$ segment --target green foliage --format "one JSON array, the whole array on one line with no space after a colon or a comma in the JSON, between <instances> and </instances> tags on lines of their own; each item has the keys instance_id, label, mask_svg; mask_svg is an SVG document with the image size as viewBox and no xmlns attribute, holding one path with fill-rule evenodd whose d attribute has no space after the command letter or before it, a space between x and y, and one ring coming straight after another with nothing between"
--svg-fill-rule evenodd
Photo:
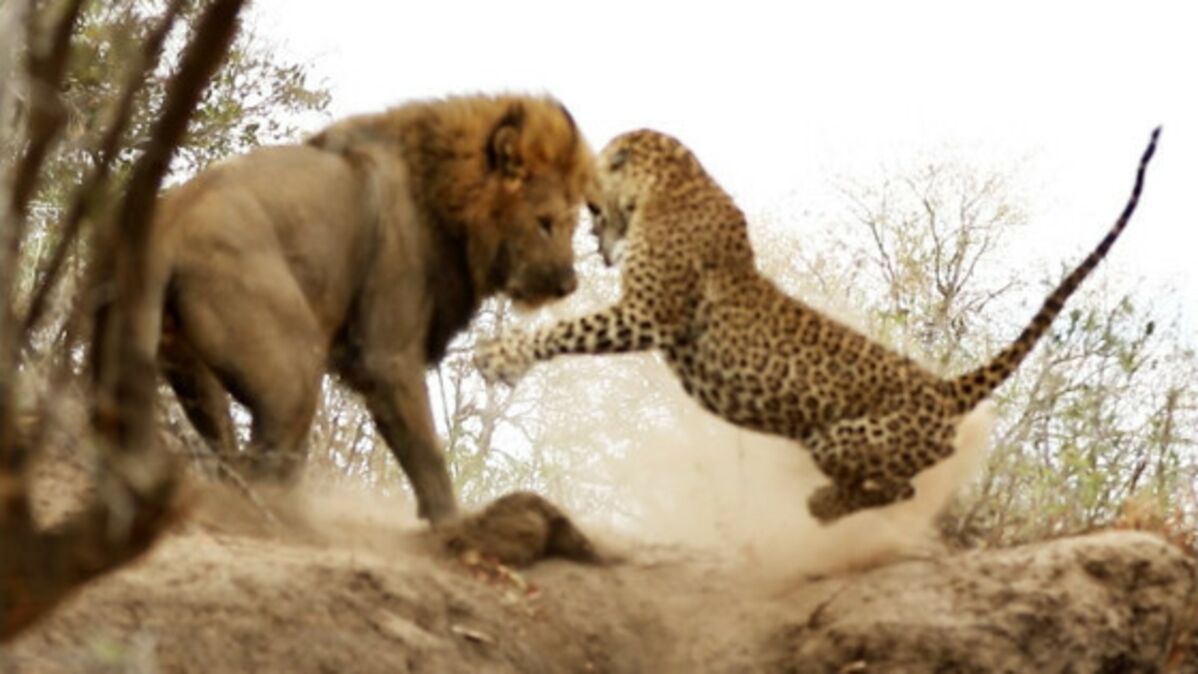
<instances>
[{"instance_id":1,"label":"green foliage","mask_svg":"<svg viewBox=\"0 0 1198 674\"><path fill-rule=\"evenodd\" d=\"M96 0L86 3L65 76L64 101L68 120L60 150L47 165L33 209L30 231L22 246L19 267L18 302L26 298L38 270L60 234L55 227L70 194L96 162L97 140L110 123L113 107L129 71L139 63L143 41L157 23L166 3L162 0ZM278 59L252 32L242 31L196 112L172 168L175 180L194 173L213 161L263 143L293 139L304 116L322 115L330 100L326 89L308 82L306 65ZM175 70L175 60L203 3L189 3L167 44L167 52L161 66L145 81L113 167L113 190L121 190L130 167L148 140L150 128L164 99L166 85ZM102 210L106 199L92 206Z\"/></svg>"},{"instance_id":2,"label":"green foliage","mask_svg":"<svg viewBox=\"0 0 1198 674\"><path fill-rule=\"evenodd\" d=\"M267 142L277 142L295 137L302 114L323 113L330 99L326 89L309 84L306 65L281 60L250 31L243 30L197 109L176 171L184 175L196 172L213 161ZM142 41L153 28L165 4L162 0L122 0L115 2L89 2L67 77L68 105L72 120L72 139L81 154L66 158L61 170L64 175L77 174L79 166L73 162L86 163L89 143L106 125L110 105L117 94L128 66L136 61ZM163 99L165 87L175 69L169 44L178 47L184 36L177 33L168 43L168 58L146 83L120 156L126 164L146 141L149 123ZM194 2L184 10L180 29L189 31L201 5Z\"/></svg>"}]
</instances>

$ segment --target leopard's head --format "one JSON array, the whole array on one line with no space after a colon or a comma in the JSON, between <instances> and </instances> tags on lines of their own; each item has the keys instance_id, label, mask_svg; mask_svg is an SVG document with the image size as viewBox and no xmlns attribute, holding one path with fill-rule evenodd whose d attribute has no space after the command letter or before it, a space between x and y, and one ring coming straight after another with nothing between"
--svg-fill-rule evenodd
<instances>
[{"instance_id":1,"label":"leopard's head","mask_svg":"<svg viewBox=\"0 0 1198 674\"><path fill-rule=\"evenodd\" d=\"M701 169L693 155L681 142L669 135L648 129L642 129L618 135L599 154L596 179L586 201L592 220L592 231L598 242L599 250L606 264L613 266L619 262L631 228L635 226L635 214L653 189Z\"/></svg>"}]
</instances>

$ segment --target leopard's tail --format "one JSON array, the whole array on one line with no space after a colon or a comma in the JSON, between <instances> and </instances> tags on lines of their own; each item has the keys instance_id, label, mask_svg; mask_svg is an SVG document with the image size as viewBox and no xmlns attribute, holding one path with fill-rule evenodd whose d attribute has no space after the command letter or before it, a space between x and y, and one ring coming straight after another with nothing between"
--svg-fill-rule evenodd
<instances>
[{"instance_id":1,"label":"leopard's tail","mask_svg":"<svg viewBox=\"0 0 1198 674\"><path fill-rule=\"evenodd\" d=\"M1121 215L1099 244L1052 292L1020 336L985 365L944 383L946 391L952 402L954 414L964 414L986 398L1012 374L1048 330L1052 322L1062 309L1066 301L1107 254L1128 223L1137 206L1142 190L1146 168L1154 153L1161 128L1157 127L1152 133L1149 143L1140 160L1132 193Z\"/></svg>"}]
</instances>

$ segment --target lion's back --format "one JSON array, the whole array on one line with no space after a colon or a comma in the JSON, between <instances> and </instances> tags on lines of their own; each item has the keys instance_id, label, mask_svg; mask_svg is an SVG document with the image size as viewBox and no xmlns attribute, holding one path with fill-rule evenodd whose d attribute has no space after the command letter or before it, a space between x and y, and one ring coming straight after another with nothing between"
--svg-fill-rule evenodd
<instances>
[{"instance_id":1,"label":"lion's back","mask_svg":"<svg viewBox=\"0 0 1198 674\"><path fill-rule=\"evenodd\" d=\"M213 233L217 230L242 230L255 225L268 225L275 228L296 226L302 222L309 225L351 221L364 205L364 187L361 178L343 157L303 145L285 145L259 148L249 153L217 163L165 195L160 205L159 225L198 235ZM236 222L238 227L230 227L229 222Z\"/></svg>"},{"instance_id":2,"label":"lion's back","mask_svg":"<svg viewBox=\"0 0 1198 674\"><path fill-rule=\"evenodd\" d=\"M347 309L364 259L369 255L372 228L378 221L365 176L343 157L308 146L290 145L260 148L213 166L163 196L156 224L160 254L170 256L171 275L176 285L208 293L225 284L239 287L250 282L295 283L322 320L335 323Z\"/></svg>"}]
</instances>

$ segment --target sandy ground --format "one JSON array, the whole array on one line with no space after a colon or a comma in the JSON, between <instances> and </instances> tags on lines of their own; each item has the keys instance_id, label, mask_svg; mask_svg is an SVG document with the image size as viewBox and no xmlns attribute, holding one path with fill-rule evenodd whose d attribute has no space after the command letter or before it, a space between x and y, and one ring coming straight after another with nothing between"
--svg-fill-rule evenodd
<instances>
[{"instance_id":1,"label":"sandy ground","mask_svg":"<svg viewBox=\"0 0 1198 674\"><path fill-rule=\"evenodd\" d=\"M981 416L962 427L958 457L919 477L917 500L820 528L803 515L805 456L788 445L750 436L746 452L717 451L707 455L685 436L656 444L707 457L700 462L665 453L641 453L626 482L648 477L641 493L642 528L615 533L582 523L602 560L595 564L550 557L520 571L445 545L454 535L433 534L410 518L411 504L342 488L312 487L286 495L261 494L278 521L266 521L256 505L232 488L197 482L188 489L189 517L142 561L85 588L50 619L0 650L1 673L108 672L554 672L832 672L1156 672L1179 660L1183 632L1198 619L1198 591L1194 559L1152 535L1120 531L1005 551L948 553L930 537L931 517L973 471L984 449L989 416ZM71 509L80 468L51 462L42 468L37 508L48 523ZM552 532L532 518L517 533L540 557Z\"/></svg>"},{"instance_id":2,"label":"sandy ground","mask_svg":"<svg viewBox=\"0 0 1198 674\"><path fill-rule=\"evenodd\" d=\"M273 526L256 516L254 506L229 489L207 486L196 489L193 516L143 561L84 590L56 616L0 654L0 672L288 671L293 672L527 672L644 671L649 662L679 672L679 661L733 661L744 648L728 648L741 630L753 631L763 618L759 607L743 612L737 604L772 602L764 585L747 586L727 564L706 562L679 548L659 548L607 541L603 549L618 553L622 561L597 565L550 559L522 572L447 552L420 526L394 524L403 505L349 492L272 505L285 524ZM679 649L679 635L709 635Z\"/></svg>"},{"instance_id":3,"label":"sandy ground","mask_svg":"<svg viewBox=\"0 0 1198 674\"><path fill-rule=\"evenodd\" d=\"M607 544L625 555L618 563L594 565L550 558L519 573L441 553L422 532L361 534L355 527L291 535L220 531L198 518L139 563L85 589L54 617L0 652L0 673L135 672L639 673L742 672L1162 672L1176 646L1176 628L1197 603L1193 561L1152 535L1122 532L1003 551L897 561L868 571L763 581L753 568L676 547ZM216 510L228 509L230 497L224 493Z\"/></svg>"},{"instance_id":4,"label":"sandy ground","mask_svg":"<svg viewBox=\"0 0 1198 674\"><path fill-rule=\"evenodd\" d=\"M1198 603L1192 560L1150 534L1117 532L1011 550L892 559L871 569L823 575L769 573L773 567L747 562L741 553L718 555L711 550L598 537L600 548L615 560L595 565L551 558L518 572L468 555L451 554L422 527L394 524L396 504L346 492L273 504L287 524L266 526L248 503L227 489L208 486L196 490L192 517L142 561L83 590L52 618L0 652L0 673L96 672L949 672L1156 672L1176 648L1177 626Z\"/></svg>"}]
</instances>

